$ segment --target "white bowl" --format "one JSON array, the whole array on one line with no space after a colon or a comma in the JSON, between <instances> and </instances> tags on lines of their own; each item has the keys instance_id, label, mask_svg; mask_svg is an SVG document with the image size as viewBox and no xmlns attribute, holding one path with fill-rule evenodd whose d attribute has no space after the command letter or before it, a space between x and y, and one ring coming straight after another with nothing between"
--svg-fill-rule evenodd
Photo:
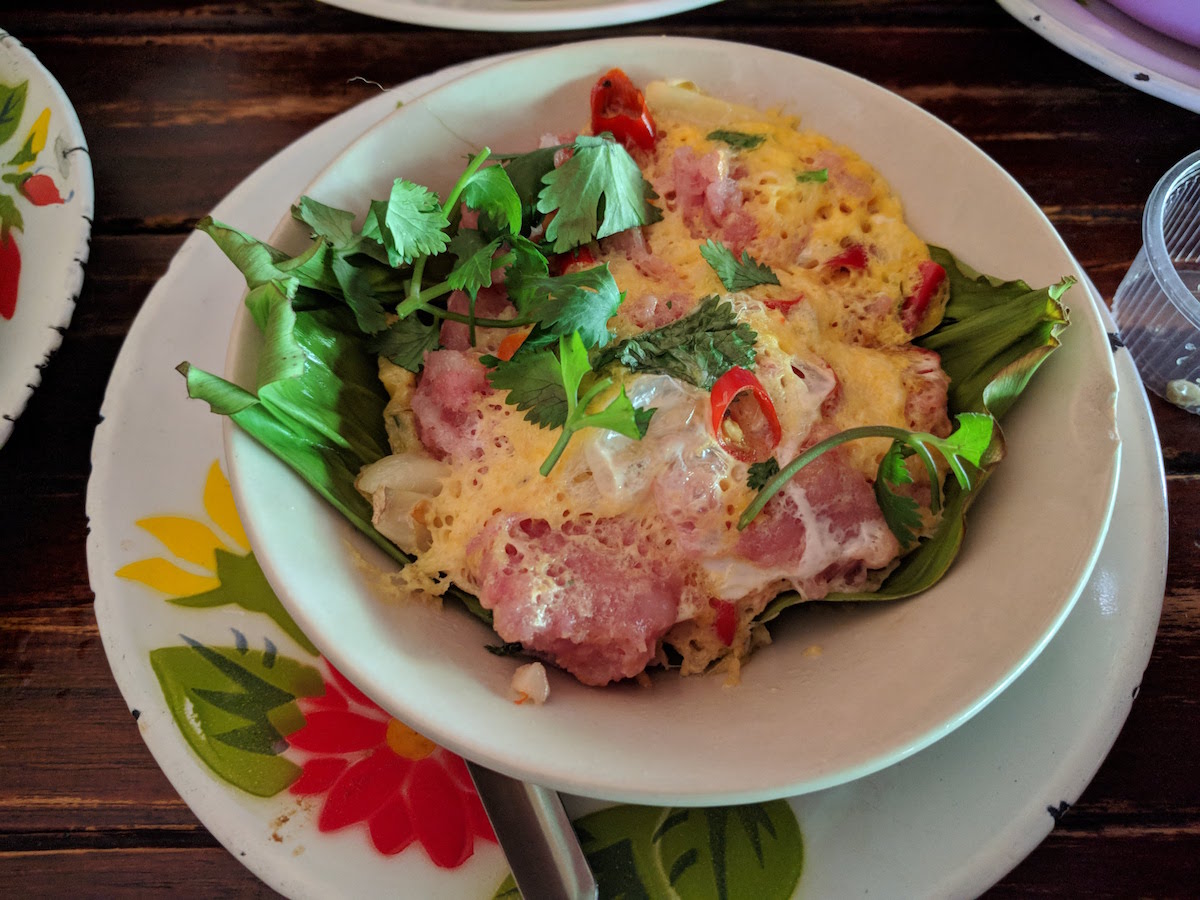
<instances>
[{"instance_id":1,"label":"white bowl","mask_svg":"<svg viewBox=\"0 0 1200 900\"><path fill-rule=\"evenodd\" d=\"M394 566L285 467L238 429L227 429L227 454L238 504L262 568L290 613L330 660L384 707L435 741L499 771L573 793L628 802L701 805L756 801L821 789L873 772L925 747L973 716L1027 666L1062 623L1090 573L1111 512L1120 452L1114 421L1116 383L1111 349L1093 297L1079 284L1066 295L1073 317L1063 343L1004 422L1010 451L970 514L969 532L958 562L937 586L912 600L875 604L815 604L788 611L773 627L774 642L753 655L735 688L716 677L655 676L652 686L584 687L564 673L551 672L551 698L545 706L513 705L507 693L515 662L486 652L496 635L450 601L442 610L388 603L371 593L350 548L381 568ZM853 147L881 170L904 200L913 229L983 271L1043 286L1080 270L1049 222L1015 182L962 136L908 102L855 76L784 53L724 42L671 38L625 38L576 44L525 54L467 76L402 108L354 144L311 185L308 193L325 203L361 210L399 175L443 190L453 182L467 153L485 144L499 150L528 149L542 132L570 130L586 122L588 91L598 75L617 64L639 84L656 77L682 77L728 99L801 113L807 125ZM259 334L246 314L235 325L228 376L251 384ZM305 246L303 229L286 220L272 239L291 250Z\"/></svg>"}]
</instances>

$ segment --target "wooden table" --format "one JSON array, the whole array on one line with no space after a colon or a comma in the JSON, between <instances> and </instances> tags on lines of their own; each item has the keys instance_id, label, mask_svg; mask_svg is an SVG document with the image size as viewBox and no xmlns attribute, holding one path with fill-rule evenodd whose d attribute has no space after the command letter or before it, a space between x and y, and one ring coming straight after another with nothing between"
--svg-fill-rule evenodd
<instances>
[{"instance_id":1,"label":"wooden table","mask_svg":"<svg viewBox=\"0 0 1200 900\"><path fill-rule=\"evenodd\" d=\"M0 627L0 892L38 895L156 893L266 895L270 893L211 837L171 788L143 745L113 682L97 632L86 568L84 503L92 435L109 370L140 305L195 222L259 163L326 119L377 90L354 76L389 86L473 57L602 35L671 34L734 39L794 52L843 68L897 91L961 131L1012 173L1048 214L1104 296L1109 299L1140 245L1141 206L1161 172L1200 144L1200 117L1113 81L1050 45L986 0L796 0L734 0L667 19L588 32L513 34L435 30L375 20L306 0L199 5L170 0L113 0L102 5L45 0L6 13L2 25L28 45L61 82L78 111L92 151L97 211L86 283L73 323L0 458L0 546L4 561ZM1200 420L1154 399L1168 477L1172 544L1165 601L1157 643L1131 716L1102 770L1042 845L994 889L991 896L1194 896L1200 889L1200 444Z\"/></svg>"}]
</instances>

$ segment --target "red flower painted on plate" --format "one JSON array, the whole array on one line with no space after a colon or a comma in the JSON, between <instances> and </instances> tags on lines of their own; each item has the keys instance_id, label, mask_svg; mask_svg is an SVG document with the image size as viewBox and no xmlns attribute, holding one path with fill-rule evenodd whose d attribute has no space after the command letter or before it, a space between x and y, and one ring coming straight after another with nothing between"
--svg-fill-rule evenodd
<instances>
[{"instance_id":1,"label":"red flower painted on plate","mask_svg":"<svg viewBox=\"0 0 1200 900\"><path fill-rule=\"evenodd\" d=\"M18 295L21 261L15 235L11 229L0 229L0 318L9 319L13 318Z\"/></svg>"},{"instance_id":2,"label":"red flower painted on plate","mask_svg":"<svg viewBox=\"0 0 1200 900\"><path fill-rule=\"evenodd\" d=\"M57 186L49 175L41 174L36 174L27 178L21 183L20 188L25 197L36 206L44 206L54 204L61 204L65 202L61 195Z\"/></svg>"},{"instance_id":3,"label":"red flower painted on plate","mask_svg":"<svg viewBox=\"0 0 1200 900\"><path fill-rule=\"evenodd\" d=\"M321 697L297 699L307 723L287 737L290 747L310 754L302 762L302 775L289 787L293 795L325 797L317 820L318 830L329 833L365 821L374 845L382 854L397 854L416 840L438 867L456 868L473 855L476 839L496 840L463 760L389 716L330 666L333 680L326 680L326 693Z\"/></svg>"}]
</instances>

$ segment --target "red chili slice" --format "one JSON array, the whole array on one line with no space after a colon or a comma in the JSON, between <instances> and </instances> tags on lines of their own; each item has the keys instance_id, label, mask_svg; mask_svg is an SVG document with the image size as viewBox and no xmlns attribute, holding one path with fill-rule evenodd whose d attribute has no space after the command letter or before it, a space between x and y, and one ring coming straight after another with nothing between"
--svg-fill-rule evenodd
<instances>
[{"instance_id":1,"label":"red chili slice","mask_svg":"<svg viewBox=\"0 0 1200 900\"><path fill-rule=\"evenodd\" d=\"M714 630L719 640L726 646L731 646L736 635L737 621L737 614L735 604L729 601L711 598L709 602L710 607L716 610L714 621Z\"/></svg>"},{"instance_id":2,"label":"red chili slice","mask_svg":"<svg viewBox=\"0 0 1200 900\"><path fill-rule=\"evenodd\" d=\"M913 293L904 299L900 312L901 322L907 332L913 333L924 317L931 301L946 278L946 273L943 267L931 260L924 260L918 266L920 281Z\"/></svg>"},{"instance_id":3,"label":"red chili slice","mask_svg":"<svg viewBox=\"0 0 1200 900\"><path fill-rule=\"evenodd\" d=\"M868 261L866 250L860 245L852 244L844 250L826 261L824 265L828 267L842 267L861 270L866 268Z\"/></svg>"},{"instance_id":4,"label":"red chili slice","mask_svg":"<svg viewBox=\"0 0 1200 900\"><path fill-rule=\"evenodd\" d=\"M656 128L648 110L643 95L621 69L614 68L601 77L592 89L590 98L592 130L594 134L609 132L619 141L628 147L632 144L644 150L653 150L657 137Z\"/></svg>"},{"instance_id":5,"label":"red chili slice","mask_svg":"<svg viewBox=\"0 0 1200 900\"><path fill-rule=\"evenodd\" d=\"M781 439L782 431L776 410L766 389L752 372L740 367L732 367L717 380L712 389L710 399L713 430L719 445L731 455L744 462L762 462L770 456ZM741 431L741 439L736 439L727 432L725 425L727 417Z\"/></svg>"},{"instance_id":6,"label":"red chili slice","mask_svg":"<svg viewBox=\"0 0 1200 900\"><path fill-rule=\"evenodd\" d=\"M790 309L798 303L804 300L804 294L799 294L791 298L769 298L762 301L764 306L785 312Z\"/></svg>"},{"instance_id":7,"label":"red chili slice","mask_svg":"<svg viewBox=\"0 0 1200 900\"><path fill-rule=\"evenodd\" d=\"M582 245L571 250L551 257L549 261L549 266L552 274L559 275L580 269L591 268L597 264L597 258L588 245Z\"/></svg>"}]
</instances>

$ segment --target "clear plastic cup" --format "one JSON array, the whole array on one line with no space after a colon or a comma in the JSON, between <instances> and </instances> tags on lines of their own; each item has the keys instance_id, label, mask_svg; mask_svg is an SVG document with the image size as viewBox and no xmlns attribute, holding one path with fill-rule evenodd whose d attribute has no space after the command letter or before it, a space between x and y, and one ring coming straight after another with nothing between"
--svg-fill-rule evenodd
<instances>
[{"instance_id":1,"label":"clear plastic cup","mask_svg":"<svg viewBox=\"0 0 1200 900\"><path fill-rule=\"evenodd\" d=\"M1186 157L1163 176L1151 194L1143 214L1143 246L1114 295L1113 312L1123 342L1130 352L1147 387L1175 404L1200 414L1200 150Z\"/></svg>"}]
</instances>

